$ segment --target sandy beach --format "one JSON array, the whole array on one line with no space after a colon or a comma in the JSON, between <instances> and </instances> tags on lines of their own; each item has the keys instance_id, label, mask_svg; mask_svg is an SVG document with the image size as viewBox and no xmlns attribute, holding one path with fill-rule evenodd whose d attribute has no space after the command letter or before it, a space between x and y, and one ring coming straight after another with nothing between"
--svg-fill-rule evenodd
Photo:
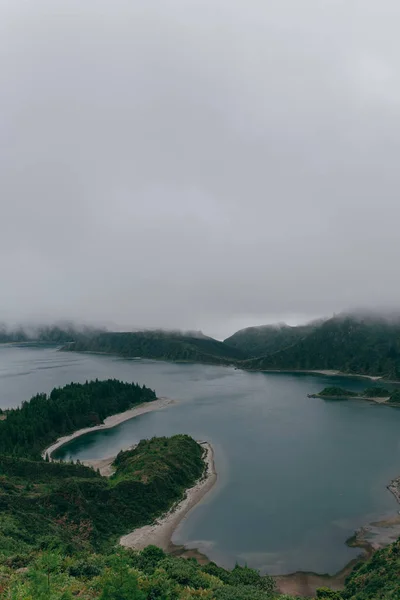
<instances>
[{"instance_id":1,"label":"sandy beach","mask_svg":"<svg viewBox=\"0 0 400 600\"><path fill-rule=\"evenodd\" d=\"M106 418L103 424L97 426L85 428L77 431L67 436L62 437L42 452L42 458L46 458L46 454L51 458L53 452L70 441L87 433L105 429L110 429L126 421L143 414L162 409L176 402L176 401L163 397L153 401L141 404L122 413L119 413Z\"/></svg>"},{"instance_id":2,"label":"sandy beach","mask_svg":"<svg viewBox=\"0 0 400 600\"><path fill-rule=\"evenodd\" d=\"M172 507L170 511L158 519L151 525L147 525L137 529L130 533L120 538L120 545L138 550L142 549L149 545L155 545L166 551L173 551L177 548L171 541L172 535L179 524L187 515L192 508L201 501L204 496L208 493L216 482L217 476L214 463L214 455L212 447L208 442L200 442L206 452L204 458L206 465L205 475L195 486L187 490L184 499L176 505Z\"/></svg>"}]
</instances>

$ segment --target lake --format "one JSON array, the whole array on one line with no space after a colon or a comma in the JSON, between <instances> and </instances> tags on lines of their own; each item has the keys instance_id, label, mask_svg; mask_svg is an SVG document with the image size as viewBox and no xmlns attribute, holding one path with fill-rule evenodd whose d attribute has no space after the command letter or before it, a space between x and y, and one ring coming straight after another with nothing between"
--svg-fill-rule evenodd
<instances>
[{"instance_id":1,"label":"lake","mask_svg":"<svg viewBox=\"0 0 400 600\"><path fill-rule=\"evenodd\" d=\"M327 385L336 385L358 391L371 384L361 379L298 374L269 374L244 372L233 368L191 364L179 364L142 360L126 360L106 356L60 352L50 347L20 347L8 345L0 347L0 408L16 406L33 395L73 381L83 382L87 379L113 377L127 381L135 381L155 389L158 395L174 398L178 402L161 411L148 413L126 422L111 430L94 432L73 441L59 451L59 456L76 460L110 456L146 437L187 433L198 439L210 441L214 446L218 481L210 494L189 514L176 531L173 541L199 550L218 563L231 568L236 561L273 574L282 574L299 570L333 574L361 552L346 546L345 542L358 527L397 511L398 505L386 487L390 480L400 475L400 409L380 406L359 400L335 401L308 398L306 394L318 392Z\"/></svg>"}]
</instances>

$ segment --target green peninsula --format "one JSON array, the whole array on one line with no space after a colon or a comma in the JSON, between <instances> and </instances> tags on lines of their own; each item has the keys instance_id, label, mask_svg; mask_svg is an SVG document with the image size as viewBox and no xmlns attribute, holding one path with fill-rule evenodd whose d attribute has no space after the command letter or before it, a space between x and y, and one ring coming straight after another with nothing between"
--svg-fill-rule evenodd
<instances>
[{"instance_id":1,"label":"green peninsula","mask_svg":"<svg viewBox=\"0 0 400 600\"><path fill-rule=\"evenodd\" d=\"M375 401L384 404L393 404L400 403L400 390L389 390L382 387L371 387L366 389L359 393L339 387L327 387L317 394L309 394L309 397L318 398L343 399L350 398L355 398Z\"/></svg>"},{"instance_id":2,"label":"green peninsula","mask_svg":"<svg viewBox=\"0 0 400 600\"><path fill-rule=\"evenodd\" d=\"M11 409L3 413L4 419L0 421L0 454L9 454L16 456L38 459L45 448L57 439L80 429L101 424L106 417L125 411L139 404L157 399L154 391L146 387L133 383L126 383L113 379L104 381L91 381L84 384L72 383L61 388L55 388L49 395L43 394L36 395L28 402L23 402L20 408Z\"/></svg>"},{"instance_id":3,"label":"green peninsula","mask_svg":"<svg viewBox=\"0 0 400 600\"><path fill-rule=\"evenodd\" d=\"M113 463L114 472L108 479L85 465L44 460L41 456L47 445L61 434L73 431L90 423L96 424L105 416L141 402L151 402L156 394L148 388L115 380L97 381L73 384L53 390L49 395L39 395L22 404L21 408L7 411L0 427L0 598L7 600L71 600L76 597L82 600L188 600L198 598L213 600L261 600L270 598L274 590L274 580L246 567L238 567L228 571L212 563L201 567L196 561L166 555L161 549L152 546L138 552L115 547L119 537L145 524L150 524L184 496L185 490L193 486L205 474L204 449L187 435L142 440L136 448L118 454Z\"/></svg>"}]
</instances>

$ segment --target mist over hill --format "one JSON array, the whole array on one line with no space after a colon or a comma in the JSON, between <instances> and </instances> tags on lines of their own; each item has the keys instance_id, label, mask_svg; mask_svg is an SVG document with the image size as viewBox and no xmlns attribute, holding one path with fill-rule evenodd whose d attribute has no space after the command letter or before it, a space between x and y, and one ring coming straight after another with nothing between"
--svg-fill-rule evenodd
<instances>
[{"instance_id":1,"label":"mist over hill","mask_svg":"<svg viewBox=\"0 0 400 600\"><path fill-rule=\"evenodd\" d=\"M347 373L381 376L396 379L400 379L400 319L395 315L379 315L371 313L361 313L351 314L347 313L336 316L326 321L314 328L290 346L245 362L244 366L251 369L264 370L274 369L293 370L313 370L322 369L337 370Z\"/></svg>"},{"instance_id":2,"label":"mist over hill","mask_svg":"<svg viewBox=\"0 0 400 600\"><path fill-rule=\"evenodd\" d=\"M102 329L84 325L80 325L70 322L61 322L54 324L28 324L8 325L5 323L0 323L0 343L21 343L34 342L57 343L63 344L70 341L74 341L79 336L84 336L93 335L99 333Z\"/></svg>"},{"instance_id":3,"label":"mist over hill","mask_svg":"<svg viewBox=\"0 0 400 600\"><path fill-rule=\"evenodd\" d=\"M98 352L121 356L227 365L253 370L335 370L353 374L360 374L400 379L400 313L393 311L389 313L360 310L356 312L342 313L325 320L313 321L305 325L291 326L280 323L242 329L222 342L205 335L201 331L155 330L120 332L85 326L80 326L67 322L52 325L7 327L0 325L0 343L18 343L35 342L60 344L65 351Z\"/></svg>"},{"instance_id":4,"label":"mist over hill","mask_svg":"<svg viewBox=\"0 0 400 600\"><path fill-rule=\"evenodd\" d=\"M184 361L221 364L229 364L246 359L248 355L239 349L201 334L158 331L144 331L140 332L107 332L86 336L79 336L74 343L68 345L63 349L71 351L85 351L98 352L128 357L136 357L160 359L178 361Z\"/></svg>"},{"instance_id":5,"label":"mist over hill","mask_svg":"<svg viewBox=\"0 0 400 600\"><path fill-rule=\"evenodd\" d=\"M300 326L291 326L280 323L278 324L266 325L246 328L241 330L224 340L224 342L243 351L250 357L256 357L267 354L273 353L293 344L310 333L317 325L313 323Z\"/></svg>"}]
</instances>

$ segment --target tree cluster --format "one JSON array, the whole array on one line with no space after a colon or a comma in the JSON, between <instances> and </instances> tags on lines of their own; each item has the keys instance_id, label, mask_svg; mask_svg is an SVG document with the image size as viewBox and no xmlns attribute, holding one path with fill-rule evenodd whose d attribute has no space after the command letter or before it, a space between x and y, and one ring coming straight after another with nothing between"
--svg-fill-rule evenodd
<instances>
[{"instance_id":1,"label":"tree cluster","mask_svg":"<svg viewBox=\"0 0 400 600\"><path fill-rule=\"evenodd\" d=\"M157 397L153 390L135 383L126 383L113 379L103 381L95 380L83 384L72 383L61 388L54 388L50 395L42 394L35 395L30 401L23 402L21 407L7 411L5 420L0 420L0 454L34 458L39 458L43 450L58 438L80 429L100 424L108 416L125 411L138 404L153 401Z\"/></svg>"}]
</instances>

